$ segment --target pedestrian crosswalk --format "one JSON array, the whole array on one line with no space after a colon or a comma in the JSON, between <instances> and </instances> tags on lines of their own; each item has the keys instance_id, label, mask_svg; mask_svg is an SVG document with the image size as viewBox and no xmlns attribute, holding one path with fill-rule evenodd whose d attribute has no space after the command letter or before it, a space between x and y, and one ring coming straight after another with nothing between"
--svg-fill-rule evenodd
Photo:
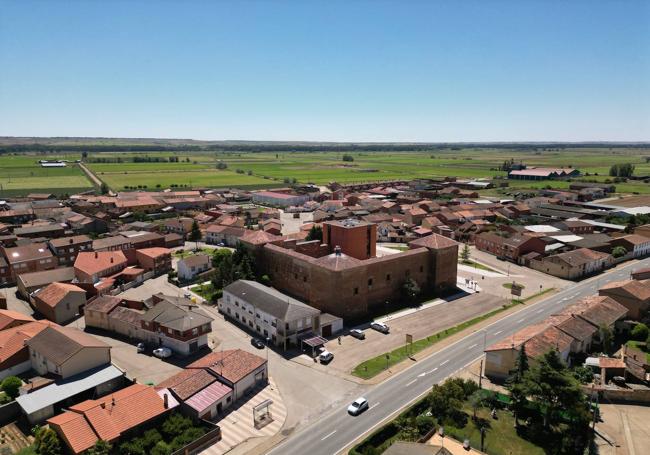
<instances>
[{"instance_id":1,"label":"pedestrian crosswalk","mask_svg":"<svg viewBox=\"0 0 650 455\"><path fill-rule=\"evenodd\" d=\"M217 443L202 451L200 455L223 455L234 447L251 438L272 436L279 432L286 418L287 412L279 392L271 378L268 385L262 389L253 393L250 397L243 397L244 403L216 423L221 427L222 439ZM270 410L273 421L259 430L254 427L253 416L253 407L266 400L273 400Z\"/></svg>"}]
</instances>

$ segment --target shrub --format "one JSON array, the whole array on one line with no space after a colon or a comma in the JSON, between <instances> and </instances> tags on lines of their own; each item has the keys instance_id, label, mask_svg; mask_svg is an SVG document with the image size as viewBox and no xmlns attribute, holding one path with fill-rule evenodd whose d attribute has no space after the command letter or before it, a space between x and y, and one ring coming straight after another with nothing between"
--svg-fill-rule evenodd
<instances>
[{"instance_id":1,"label":"shrub","mask_svg":"<svg viewBox=\"0 0 650 455\"><path fill-rule=\"evenodd\" d=\"M8 376L2 381L1 386L2 390L12 399L15 399L19 394L19 390L22 385L22 381L18 377L14 376Z\"/></svg>"},{"instance_id":2,"label":"shrub","mask_svg":"<svg viewBox=\"0 0 650 455\"><path fill-rule=\"evenodd\" d=\"M639 323L632 329L631 333L631 337L635 340L642 341L646 341L650 332L647 326L643 323Z\"/></svg>"}]
</instances>

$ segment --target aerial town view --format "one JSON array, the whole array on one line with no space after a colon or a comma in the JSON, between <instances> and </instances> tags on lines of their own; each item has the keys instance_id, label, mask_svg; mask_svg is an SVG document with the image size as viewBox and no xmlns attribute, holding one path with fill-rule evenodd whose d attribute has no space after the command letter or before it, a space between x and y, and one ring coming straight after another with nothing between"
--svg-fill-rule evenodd
<instances>
[{"instance_id":1,"label":"aerial town view","mask_svg":"<svg viewBox=\"0 0 650 455\"><path fill-rule=\"evenodd\" d=\"M296 0L138 1L0 0L0 455L640 455L650 453L650 26L649 1L359 1L301 2Z\"/></svg>"}]
</instances>

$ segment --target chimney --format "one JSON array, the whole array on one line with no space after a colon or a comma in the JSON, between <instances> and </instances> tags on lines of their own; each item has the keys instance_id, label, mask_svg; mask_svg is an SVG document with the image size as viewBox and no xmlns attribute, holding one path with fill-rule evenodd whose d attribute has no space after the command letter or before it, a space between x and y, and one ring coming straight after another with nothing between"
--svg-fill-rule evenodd
<instances>
[{"instance_id":1,"label":"chimney","mask_svg":"<svg viewBox=\"0 0 650 455\"><path fill-rule=\"evenodd\" d=\"M69 240L69 243L72 244L73 243L73 239L72 236Z\"/></svg>"},{"instance_id":2,"label":"chimney","mask_svg":"<svg viewBox=\"0 0 650 455\"><path fill-rule=\"evenodd\" d=\"M167 409L169 408L168 398L168 394L166 393L165 392L163 396L164 402L164 408Z\"/></svg>"},{"instance_id":3,"label":"chimney","mask_svg":"<svg viewBox=\"0 0 650 455\"><path fill-rule=\"evenodd\" d=\"M113 263L114 262L114 258L112 257L110 257L110 263Z\"/></svg>"},{"instance_id":4,"label":"chimney","mask_svg":"<svg viewBox=\"0 0 650 455\"><path fill-rule=\"evenodd\" d=\"M338 246L335 246L334 252L336 256L341 256L341 247L337 245Z\"/></svg>"},{"instance_id":5,"label":"chimney","mask_svg":"<svg viewBox=\"0 0 650 455\"><path fill-rule=\"evenodd\" d=\"M95 252L95 259L99 258L98 257L98 252Z\"/></svg>"}]
</instances>

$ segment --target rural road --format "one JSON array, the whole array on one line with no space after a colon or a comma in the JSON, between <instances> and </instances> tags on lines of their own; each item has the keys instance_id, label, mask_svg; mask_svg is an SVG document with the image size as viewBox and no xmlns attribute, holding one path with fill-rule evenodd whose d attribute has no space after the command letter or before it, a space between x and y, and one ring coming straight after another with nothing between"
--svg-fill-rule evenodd
<instances>
[{"instance_id":1,"label":"rural road","mask_svg":"<svg viewBox=\"0 0 650 455\"><path fill-rule=\"evenodd\" d=\"M481 330L471 334L455 343L416 363L411 367L370 389L365 396L369 402L369 409L357 417L348 415L345 407L332 411L316 422L296 432L268 453L275 455L330 455L340 453L367 432L381 425L385 420L428 391L433 384L437 383L481 357L485 346L505 338L525 326L536 323L581 298L596 294L599 287L607 282L627 279L634 269L650 266L650 258L619 267L599 276L576 284L540 302L526 306L521 310L493 323Z\"/></svg>"},{"instance_id":2,"label":"rural road","mask_svg":"<svg viewBox=\"0 0 650 455\"><path fill-rule=\"evenodd\" d=\"M81 163L78 163L80 168L93 183L97 188L100 188L103 182L88 168L84 165L86 164L79 162ZM117 195L113 191L109 189L109 191L108 196L113 196Z\"/></svg>"}]
</instances>

